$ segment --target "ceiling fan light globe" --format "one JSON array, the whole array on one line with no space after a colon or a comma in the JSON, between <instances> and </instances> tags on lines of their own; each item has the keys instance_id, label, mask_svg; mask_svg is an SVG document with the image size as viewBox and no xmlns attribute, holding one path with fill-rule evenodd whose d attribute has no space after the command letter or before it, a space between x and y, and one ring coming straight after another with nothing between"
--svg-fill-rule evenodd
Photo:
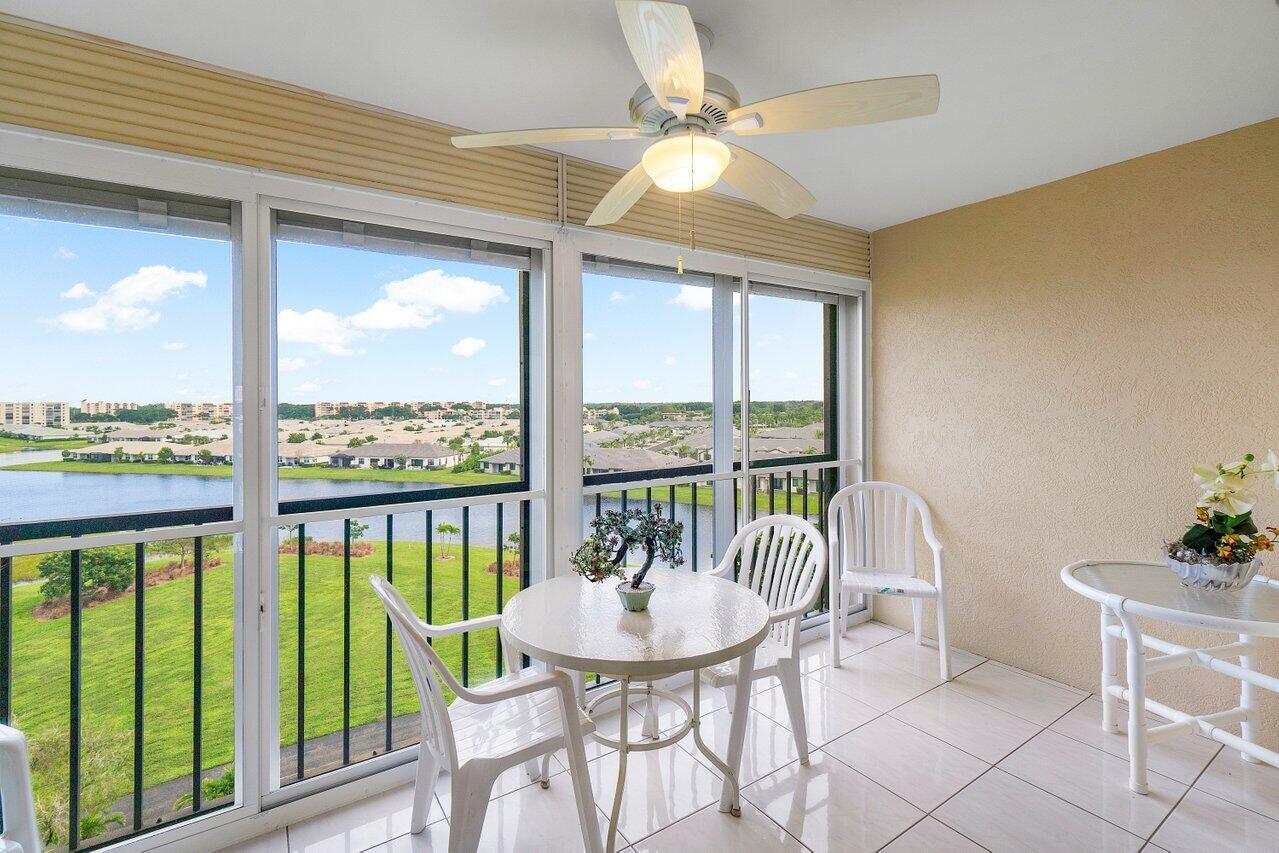
<instances>
[{"instance_id":1,"label":"ceiling fan light globe","mask_svg":"<svg viewBox=\"0 0 1279 853\"><path fill-rule=\"evenodd\" d=\"M713 186L730 163L732 156L730 149L723 143L712 137L698 134L691 137L675 134L656 142L645 151L642 160L644 170L659 188L670 192L683 193L699 191Z\"/></svg>"}]
</instances>

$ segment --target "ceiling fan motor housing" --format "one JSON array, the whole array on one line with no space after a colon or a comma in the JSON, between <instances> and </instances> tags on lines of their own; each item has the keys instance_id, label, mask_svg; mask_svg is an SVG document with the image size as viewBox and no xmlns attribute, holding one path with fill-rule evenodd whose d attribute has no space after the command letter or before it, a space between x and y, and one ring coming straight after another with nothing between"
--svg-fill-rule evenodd
<instances>
[{"instance_id":1,"label":"ceiling fan motor housing","mask_svg":"<svg viewBox=\"0 0 1279 853\"><path fill-rule=\"evenodd\" d=\"M683 126L699 127L712 135L718 135L728 123L728 113L740 106L740 95L732 83L725 78L708 72L705 76L703 103L699 109L689 111L685 122L680 122L675 114L661 105L646 84L640 86L630 100L629 109L631 120L644 133L663 134Z\"/></svg>"}]
</instances>

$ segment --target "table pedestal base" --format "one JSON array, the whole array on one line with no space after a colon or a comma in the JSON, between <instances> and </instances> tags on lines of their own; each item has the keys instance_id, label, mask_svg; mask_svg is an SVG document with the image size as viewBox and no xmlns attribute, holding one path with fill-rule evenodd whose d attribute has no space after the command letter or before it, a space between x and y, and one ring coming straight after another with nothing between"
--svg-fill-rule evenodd
<instances>
[{"instance_id":1,"label":"table pedestal base","mask_svg":"<svg viewBox=\"0 0 1279 853\"><path fill-rule=\"evenodd\" d=\"M1128 736L1130 759L1130 788L1136 793L1147 794L1147 753L1150 744L1187 732L1196 734L1238 750L1245 761L1268 763L1279 768L1279 754L1254 743L1255 688L1279 693L1279 679L1254 670L1255 639L1247 634L1239 634L1237 642L1200 649L1183 646L1141 633L1132 614L1102 604L1101 617L1103 731L1118 732L1117 702L1123 700L1129 704ZM1238 680L1241 684L1239 706L1223 711L1200 715L1190 714L1145 697L1147 676L1164 671L1189 667L1205 668ZM1121 685L1116 674L1116 638L1126 641L1128 686ZM1147 712L1169 721L1152 727L1145 720ZM1224 727L1235 724L1241 728L1238 736ZM1147 647L1161 654L1148 658L1144 654Z\"/></svg>"},{"instance_id":2,"label":"table pedestal base","mask_svg":"<svg viewBox=\"0 0 1279 853\"><path fill-rule=\"evenodd\" d=\"M737 683L747 685L745 689L736 689L726 760L721 758L702 740L700 732L700 670L693 670L693 701L691 705L674 692L656 687L652 683L629 677L617 677L617 686L608 688L593 698L586 706L586 713L592 717L606 703L618 698L620 720L618 736L614 738L601 733L598 728L591 736L601 743L617 750L619 757L619 767L610 819L606 850L611 853L616 849L616 840L629 753L633 751L651 751L674 744L691 731L698 750L716 767L724 778L719 811L737 817L741 816L738 770L744 743L755 651L750 650L739 661ZM634 692L645 694L646 711L643 741L632 743L629 739L629 704L634 680L644 684ZM654 697L668 699L684 712L685 720L663 736L657 729Z\"/></svg>"}]
</instances>

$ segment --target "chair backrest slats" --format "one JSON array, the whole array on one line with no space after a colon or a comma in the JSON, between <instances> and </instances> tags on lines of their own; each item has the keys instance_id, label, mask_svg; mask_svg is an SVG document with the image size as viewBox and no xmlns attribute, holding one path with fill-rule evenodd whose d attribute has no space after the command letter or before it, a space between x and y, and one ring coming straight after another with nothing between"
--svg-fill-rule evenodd
<instances>
[{"instance_id":1,"label":"chair backrest slats","mask_svg":"<svg viewBox=\"0 0 1279 853\"><path fill-rule=\"evenodd\" d=\"M807 609L813 606L824 582L827 556L824 540L814 526L798 516L774 515L758 519L743 527L734 538L725 559L730 560L741 554L741 568L737 581L762 597L773 614L805 603ZM793 647L798 637L799 617L795 619L776 623L770 629L770 635L779 642Z\"/></svg>"},{"instance_id":2,"label":"chair backrest slats","mask_svg":"<svg viewBox=\"0 0 1279 853\"><path fill-rule=\"evenodd\" d=\"M841 561L841 570L870 571L916 576L915 540L917 527L923 524L927 509L921 498L909 489L895 484L871 481L848 486L833 496L830 507L828 532L835 546L832 551Z\"/></svg>"}]
</instances>

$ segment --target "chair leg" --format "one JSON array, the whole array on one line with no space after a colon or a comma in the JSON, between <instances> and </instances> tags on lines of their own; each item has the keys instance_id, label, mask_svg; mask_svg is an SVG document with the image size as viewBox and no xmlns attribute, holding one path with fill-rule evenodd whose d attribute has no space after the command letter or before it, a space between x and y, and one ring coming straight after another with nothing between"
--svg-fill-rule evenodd
<instances>
[{"instance_id":1,"label":"chair leg","mask_svg":"<svg viewBox=\"0 0 1279 853\"><path fill-rule=\"evenodd\" d=\"M413 835L423 831L427 824L434 795L434 790L439 774L439 760L424 744L419 746L419 752L410 830Z\"/></svg>"},{"instance_id":2,"label":"chair leg","mask_svg":"<svg viewBox=\"0 0 1279 853\"><path fill-rule=\"evenodd\" d=\"M936 614L938 637L938 643L940 663L940 676L943 681L949 681L951 677L951 656L946 621L946 606L944 592L936 598Z\"/></svg>"},{"instance_id":3,"label":"chair leg","mask_svg":"<svg viewBox=\"0 0 1279 853\"><path fill-rule=\"evenodd\" d=\"M573 789L585 848L588 853L602 853L603 848L598 820L599 815L594 800L583 744L580 738L570 741L567 737L565 745Z\"/></svg>"},{"instance_id":4,"label":"chair leg","mask_svg":"<svg viewBox=\"0 0 1279 853\"><path fill-rule=\"evenodd\" d=\"M841 601L841 586L833 572L830 581L830 618L829 622L831 665L836 668L841 667L840 656L840 614L842 610Z\"/></svg>"},{"instance_id":5,"label":"chair leg","mask_svg":"<svg viewBox=\"0 0 1279 853\"><path fill-rule=\"evenodd\" d=\"M736 701L736 685L729 684L721 688L726 701L727 710L729 715L733 714Z\"/></svg>"},{"instance_id":6,"label":"chair leg","mask_svg":"<svg viewBox=\"0 0 1279 853\"><path fill-rule=\"evenodd\" d=\"M918 646L923 644L923 599L919 598L912 598L913 621L915 642Z\"/></svg>"},{"instance_id":7,"label":"chair leg","mask_svg":"<svg viewBox=\"0 0 1279 853\"><path fill-rule=\"evenodd\" d=\"M478 847L495 778L486 767L471 766L460 767L454 777L449 820L449 853L473 853Z\"/></svg>"},{"instance_id":8,"label":"chair leg","mask_svg":"<svg viewBox=\"0 0 1279 853\"><path fill-rule=\"evenodd\" d=\"M798 658L784 658L778 660L777 671L800 761L803 766L809 764L809 756L806 727L806 722L799 662Z\"/></svg>"},{"instance_id":9,"label":"chair leg","mask_svg":"<svg viewBox=\"0 0 1279 853\"><path fill-rule=\"evenodd\" d=\"M653 693L653 684L650 682L646 685L647 689L642 730L642 737L646 739L655 740L659 737L659 717L656 697Z\"/></svg>"},{"instance_id":10,"label":"chair leg","mask_svg":"<svg viewBox=\"0 0 1279 853\"><path fill-rule=\"evenodd\" d=\"M550 753L548 752L540 758L533 758L524 762L524 768L530 782L535 783L539 783L543 789L549 788L549 773Z\"/></svg>"}]
</instances>

